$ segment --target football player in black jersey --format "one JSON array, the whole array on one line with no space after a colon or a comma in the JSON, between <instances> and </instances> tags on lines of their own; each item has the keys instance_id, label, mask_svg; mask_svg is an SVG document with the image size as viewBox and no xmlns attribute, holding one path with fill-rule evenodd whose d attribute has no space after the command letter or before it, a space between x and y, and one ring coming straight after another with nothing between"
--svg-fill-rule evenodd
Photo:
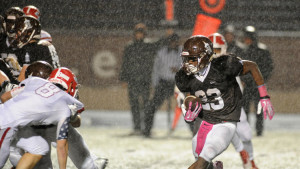
<instances>
[{"instance_id":1,"label":"football player in black jersey","mask_svg":"<svg viewBox=\"0 0 300 169\"><path fill-rule=\"evenodd\" d=\"M266 86L264 84L264 80L256 63L249 61L240 59L232 55L223 55L217 58L213 58L213 44L207 37L198 35L188 38L184 45L181 55L183 61L181 69L177 72L175 77L177 86L181 92L187 92L197 97L201 98L203 110L201 111L199 115L202 119L200 126L192 141L193 147L193 151L196 161L188 169L200 169L213 168L211 161L217 156L227 149L236 131L237 122L239 122L241 111L241 102L242 94L236 79L236 76L240 76L249 73L251 73L258 87L264 112L272 120L274 113L270 98L267 94ZM197 117L193 119L190 118L194 112L193 110L187 110L184 117L187 122L193 122ZM216 163L220 169L222 167L222 163Z\"/></svg>"},{"instance_id":2,"label":"football player in black jersey","mask_svg":"<svg viewBox=\"0 0 300 169\"><path fill-rule=\"evenodd\" d=\"M24 14L21 8L17 7L12 7L7 10L6 10L4 15L3 20L1 23L1 27L3 27L3 30L0 41L0 53L1 57L0 62L0 70L4 72L9 78L10 81L14 83L18 83L17 78L21 69L21 68L17 61L17 57L15 54L16 48L11 48L11 44L15 39L15 34L16 36L14 29L16 19L24 15Z\"/></svg>"},{"instance_id":3,"label":"football player in black jersey","mask_svg":"<svg viewBox=\"0 0 300 169\"><path fill-rule=\"evenodd\" d=\"M49 42L45 40L40 40L41 27L40 23L37 19L32 16L24 15L17 19L15 25L16 39L12 45L18 48L16 52L17 57L20 65L22 69L18 78L19 82L20 81L24 80L25 76L24 75L25 71L29 64L40 60L45 61L52 65L55 69L56 68L60 67L59 59L54 46Z\"/></svg>"}]
</instances>

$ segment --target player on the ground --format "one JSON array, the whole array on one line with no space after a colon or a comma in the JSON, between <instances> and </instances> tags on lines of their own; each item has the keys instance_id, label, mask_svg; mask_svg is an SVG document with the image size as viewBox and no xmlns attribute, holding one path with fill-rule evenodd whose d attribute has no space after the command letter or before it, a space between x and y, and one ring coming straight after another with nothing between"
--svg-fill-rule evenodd
<instances>
[{"instance_id":1,"label":"player on the ground","mask_svg":"<svg viewBox=\"0 0 300 169\"><path fill-rule=\"evenodd\" d=\"M19 128L30 125L46 125L53 124L57 125L56 137L57 139L57 151L58 161L60 169L66 168L67 157L68 153L68 131L69 123L72 113L70 110L69 105L75 105L75 111L82 111L84 107L82 103L73 97L72 97L75 93L77 83L74 75L68 68L63 68L64 71L61 71L54 76L48 81L39 77L35 77L33 76L29 77L20 83L20 87L10 92L11 96L18 94L14 98L7 100L4 104L0 105L0 113L3 118L0 119L0 124L1 128L0 133L2 140L3 140L0 145L0 168L2 168L8 158L9 152L9 147L12 139L15 135ZM41 157L30 153L25 153L17 165L26 168L32 168ZM27 159L37 159L32 161Z\"/></svg>"},{"instance_id":2,"label":"player on the ground","mask_svg":"<svg viewBox=\"0 0 300 169\"><path fill-rule=\"evenodd\" d=\"M193 122L200 114L202 121L197 132L193 139L193 150L196 161L188 169L201 169L212 168L211 161L217 156L227 149L236 131L236 125L240 118L241 110L241 101L242 93L236 80L236 76L245 75L243 74L251 73L261 95L262 102L266 103L263 108L270 118L271 119L274 114L269 96L267 94L266 87L262 76L255 62L240 59L232 55L223 55L217 58L213 58L213 44L207 37L198 35L188 38L184 45L183 50L181 55L183 60L182 67L177 73L175 78L177 86L181 92L187 92L201 99L203 110L199 109L192 110L187 106L184 118L188 122ZM222 168L221 164L219 168Z\"/></svg>"},{"instance_id":3,"label":"player on the ground","mask_svg":"<svg viewBox=\"0 0 300 169\"><path fill-rule=\"evenodd\" d=\"M233 137L232 144L233 144L236 151L239 152L242 159L243 165L245 169L252 167L252 169L258 169L255 164L253 154L253 147L251 139L252 139L252 131L249 123L248 123L246 114L243 108L241 110L240 122L237 123L237 136ZM227 54L227 44L224 37L220 34L218 33L214 33L208 36L209 40L210 39L213 44L213 49L214 51L213 58L217 58L223 55ZM243 94L243 86L239 77L236 77L237 81L242 92Z\"/></svg>"}]
</instances>

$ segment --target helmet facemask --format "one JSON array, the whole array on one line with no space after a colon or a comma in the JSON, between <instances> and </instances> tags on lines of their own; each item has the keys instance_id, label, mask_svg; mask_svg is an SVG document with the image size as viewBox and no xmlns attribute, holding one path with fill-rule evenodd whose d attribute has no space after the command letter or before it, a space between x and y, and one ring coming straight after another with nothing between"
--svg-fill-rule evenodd
<instances>
[{"instance_id":1,"label":"helmet facemask","mask_svg":"<svg viewBox=\"0 0 300 169\"><path fill-rule=\"evenodd\" d=\"M39 39L40 33L40 27L39 23L35 18L27 16L28 17L22 17L16 21L15 29L16 33L16 39L14 44L16 47L21 48L27 44L32 40L35 39Z\"/></svg>"},{"instance_id":2,"label":"helmet facemask","mask_svg":"<svg viewBox=\"0 0 300 169\"><path fill-rule=\"evenodd\" d=\"M185 43L184 46L183 51L181 54L182 60L183 58L183 62L182 66L187 75L196 74L208 66L209 63L212 59L212 54L213 54L211 41L206 37L205 36L197 35L198 36L193 36L188 39Z\"/></svg>"}]
</instances>

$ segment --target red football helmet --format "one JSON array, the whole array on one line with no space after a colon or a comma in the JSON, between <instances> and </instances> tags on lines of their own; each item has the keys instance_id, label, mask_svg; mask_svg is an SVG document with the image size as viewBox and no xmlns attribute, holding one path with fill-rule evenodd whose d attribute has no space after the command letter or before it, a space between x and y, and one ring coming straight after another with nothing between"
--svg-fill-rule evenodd
<instances>
[{"instance_id":1,"label":"red football helmet","mask_svg":"<svg viewBox=\"0 0 300 169\"><path fill-rule=\"evenodd\" d=\"M183 48L181 55L181 56L183 60L183 67L184 69L187 74L193 74L197 73L202 69L206 67L212 59L213 51L213 45L211 41L206 37L201 35L196 35L191 37L184 43Z\"/></svg>"},{"instance_id":2,"label":"red football helmet","mask_svg":"<svg viewBox=\"0 0 300 169\"><path fill-rule=\"evenodd\" d=\"M53 70L52 73L50 75L48 80L53 83L56 84L60 85L63 89L65 89L67 93L68 93L72 96L76 96L77 90L77 84L78 84L76 76L74 75L70 69L63 67Z\"/></svg>"},{"instance_id":3,"label":"red football helmet","mask_svg":"<svg viewBox=\"0 0 300 169\"><path fill-rule=\"evenodd\" d=\"M34 17L38 20L40 21L40 17L41 15L39 9L32 5L27 5L29 6L25 6L23 9L23 13L24 11L25 15L33 16Z\"/></svg>"},{"instance_id":4,"label":"red football helmet","mask_svg":"<svg viewBox=\"0 0 300 169\"><path fill-rule=\"evenodd\" d=\"M208 37L211 41L213 44L214 53L213 57L215 57L215 58L220 56L226 54L227 50L227 44L225 40L224 36L219 33L214 33L208 36Z\"/></svg>"}]
</instances>

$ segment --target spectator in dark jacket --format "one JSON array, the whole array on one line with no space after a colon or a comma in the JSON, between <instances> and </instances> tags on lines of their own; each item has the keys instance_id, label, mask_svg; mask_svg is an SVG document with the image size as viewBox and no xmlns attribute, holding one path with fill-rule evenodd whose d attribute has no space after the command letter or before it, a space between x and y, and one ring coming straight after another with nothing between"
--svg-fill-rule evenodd
<instances>
[{"instance_id":1,"label":"spectator in dark jacket","mask_svg":"<svg viewBox=\"0 0 300 169\"><path fill-rule=\"evenodd\" d=\"M245 46L244 54L240 56L244 59L249 60L255 62L258 66L266 83L267 83L268 79L270 79L272 71L273 71L273 61L270 53L265 44L258 42L258 38L257 33L254 26L246 26L243 30L243 42ZM254 83L252 78L248 75L243 77L242 78L242 82L243 80L245 86L243 98L243 105L247 114L249 113L251 103L254 102L255 108L255 113L257 110L257 105L260 99L256 84ZM257 136L261 136L263 132L263 113L258 114L260 115L256 115L256 132Z\"/></svg>"},{"instance_id":2,"label":"spectator in dark jacket","mask_svg":"<svg viewBox=\"0 0 300 169\"><path fill-rule=\"evenodd\" d=\"M153 66L155 54L155 44L149 42L145 39L147 32L147 27L142 23L140 23L135 26L134 31L134 38L132 42L128 45L125 48L123 57L123 61L120 73L120 81L122 81L124 87L128 86L128 91L129 101L131 108L133 124L133 132L129 135L138 135L142 134L142 121L141 117L143 117L142 113L146 103L149 101L150 93L151 77Z\"/></svg>"}]
</instances>

